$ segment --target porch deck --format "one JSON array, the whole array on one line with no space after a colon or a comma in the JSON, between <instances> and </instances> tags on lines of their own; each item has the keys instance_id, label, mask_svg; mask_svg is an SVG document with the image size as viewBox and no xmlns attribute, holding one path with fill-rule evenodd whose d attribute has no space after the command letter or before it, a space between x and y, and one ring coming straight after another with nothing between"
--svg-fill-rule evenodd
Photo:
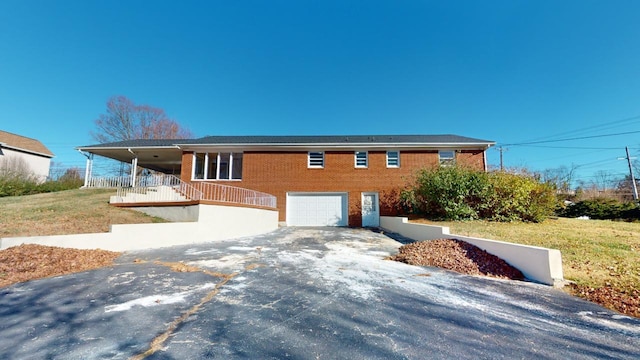
<instances>
[{"instance_id":1,"label":"porch deck","mask_svg":"<svg viewBox=\"0 0 640 360\"><path fill-rule=\"evenodd\" d=\"M85 188L116 188L118 193L110 198L110 204L117 206L165 206L190 205L203 202L210 203L229 204L265 208L276 208L276 196L248 189L221 184L200 182L196 183L188 183L173 175L158 174L135 178L135 186L130 185L132 180L128 177L94 178L86 182Z\"/></svg>"}]
</instances>

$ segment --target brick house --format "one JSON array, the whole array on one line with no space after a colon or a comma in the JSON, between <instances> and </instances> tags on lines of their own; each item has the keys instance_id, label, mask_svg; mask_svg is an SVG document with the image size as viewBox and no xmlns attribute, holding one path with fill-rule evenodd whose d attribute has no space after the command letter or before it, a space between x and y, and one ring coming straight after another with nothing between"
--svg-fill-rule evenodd
<instances>
[{"instance_id":1,"label":"brick house","mask_svg":"<svg viewBox=\"0 0 640 360\"><path fill-rule=\"evenodd\" d=\"M206 184L228 185L275 195L280 222L293 226L379 226L379 215L395 215L394 203L399 192L415 172L419 168L455 164L461 164L486 171L486 151L495 142L453 135L351 135L347 136L215 136L186 140L136 140L80 147L79 151L103 156L179 177L180 181L200 189ZM134 171L131 184L136 184Z\"/></svg>"}]
</instances>

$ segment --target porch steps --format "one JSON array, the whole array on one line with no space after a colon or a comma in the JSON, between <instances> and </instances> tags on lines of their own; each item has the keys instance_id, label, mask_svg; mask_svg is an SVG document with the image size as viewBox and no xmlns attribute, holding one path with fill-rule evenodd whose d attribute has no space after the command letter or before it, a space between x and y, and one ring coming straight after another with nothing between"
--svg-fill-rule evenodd
<instances>
[{"instance_id":1,"label":"porch steps","mask_svg":"<svg viewBox=\"0 0 640 360\"><path fill-rule=\"evenodd\" d=\"M163 202L187 202L191 200L178 192L177 189L171 186L161 185L157 186L136 189L139 191L126 192L128 193L124 196L111 196L110 203L140 203Z\"/></svg>"}]
</instances>

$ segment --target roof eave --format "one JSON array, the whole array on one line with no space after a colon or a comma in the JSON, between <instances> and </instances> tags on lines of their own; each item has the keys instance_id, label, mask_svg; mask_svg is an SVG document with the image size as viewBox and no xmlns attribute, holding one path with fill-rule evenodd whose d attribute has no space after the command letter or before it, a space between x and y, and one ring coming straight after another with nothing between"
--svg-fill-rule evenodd
<instances>
[{"instance_id":1,"label":"roof eave","mask_svg":"<svg viewBox=\"0 0 640 360\"><path fill-rule=\"evenodd\" d=\"M138 149L142 150L165 149L180 149L180 147L176 145L164 145L162 146L128 146L106 147L96 146L76 147L76 150L84 151L99 150L119 150Z\"/></svg>"},{"instance_id":2,"label":"roof eave","mask_svg":"<svg viewBox=\"0 0 640 360\"><path fill-rule=\"evenodd\" d=\"M469 143L465 142L453 143L401 143L397 142L383 143L375 143L368 142L364 143L292 143L288 144L280 143L238 143L230 144L226 143L196 144L177 144L177 146L184 150L192 150L206 148L231 148L254 149L294 149L317 148L345 149L356 148L366 148L370 149L375 148L429 148L433 149L442 148L488 148L496 144L493 142L479 142Z\"/></svg>"},{"instance_id":3,"label":"roof eave","mask_svg":"<svg viewBox=\"0 0 640 360\"><path fill-rule=\"evenodd\" d=\"M44 153L23 148L12 146L5 143L0 143L0 147L4 148L18 151L22 152L41 156L45 157L52 158L55 156L53 153Z\"/></svg>"}]
</instances>

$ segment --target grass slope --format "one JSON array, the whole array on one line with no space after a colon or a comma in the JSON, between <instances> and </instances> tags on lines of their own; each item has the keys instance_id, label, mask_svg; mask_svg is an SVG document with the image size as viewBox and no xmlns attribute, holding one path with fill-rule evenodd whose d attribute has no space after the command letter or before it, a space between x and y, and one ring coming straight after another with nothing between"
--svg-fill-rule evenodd
<instances>
[{"instance_id":1,"label":"grass slope","mask_svg":"<svg viewBox=\"0 0 640 360\"><path fill-rule=\"evenodd\" d=\"M155 218L133 210L118 208L108 205L109 197L115 194L114 190L104 189L79 189L58 192L24 196L6 197L0 198L0 237L9 237L72 234L104 232L108 232L110 225L115 224L164 222L163 219Z\"/></svg>"},{"instance_id":2,"label":"grass slope","mask_svg":"<svg viewBox=\"0 0 640 360\"><path fill-rule=\"evenodd\" d=\"M528 223L501 223L481 221L455 222L438 222L416 219L412 221L450 227L450 233L485 238L557 249L561 251L565 278L574 281L578 286L594 288L610 288L633 297L640 291L640 223L617 222L602 220L584 220L561 218L546 220L540 224Z\"/></svg>"}]
</instances>

